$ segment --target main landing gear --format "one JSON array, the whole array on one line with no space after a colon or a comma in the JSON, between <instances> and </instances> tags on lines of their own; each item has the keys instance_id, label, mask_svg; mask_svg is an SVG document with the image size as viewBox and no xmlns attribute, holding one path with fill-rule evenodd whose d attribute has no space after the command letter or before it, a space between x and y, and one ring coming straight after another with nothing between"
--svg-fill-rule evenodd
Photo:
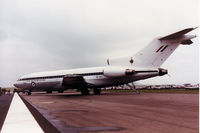
<instances>
[{"instance_id":1,"label":"main landing gear","mask_svg":"<svg viewBox=\"0 0 200 133\"><path fill-rule=\"evenodd\" d=\"M95 95L100 95L101 93L101 89L99 88L94 88L93 91ZM89 95L90 94L88 89L82 89L81 92L82 95Z\"/></svg>"},{"instance_id":2,"label":"main landing gear","mask_svg":"<svg viewBox=\"0 0 200 133\"><path fill-rule=\"evenodd\" d=\"M59 90L58 93L63 93L65 91L63 90Z\"/></svg>"},{"instance_id":3,"label":"main landing gear","mask_svg":"<svg viewBox=\"0 0 200 133\"><path fill-rule=\"evenodd\" d=\"M47 90L46 92L47 94L52 93L52 90Z\"/></svg>"},{"instance_id":4,"label":"main landing gear","mask_svg":"<svg viewBox=\"0 0 200 133\"><path fill-rule=\"evenodd\" d=\"M89 95L89 90L87 89L81 89L81 94L84 95Z\"/></svg>"},{"instance_id":5,"label":"main landing gear","mask_svg":"<svg viewBox=\"0 0 200 133\"><path fill-rule=\"evenodd\" d=\"M94 88L93 91L95 95L100 95L101 93L101 89L97 88Z\"/></svg>"}]
</instances>

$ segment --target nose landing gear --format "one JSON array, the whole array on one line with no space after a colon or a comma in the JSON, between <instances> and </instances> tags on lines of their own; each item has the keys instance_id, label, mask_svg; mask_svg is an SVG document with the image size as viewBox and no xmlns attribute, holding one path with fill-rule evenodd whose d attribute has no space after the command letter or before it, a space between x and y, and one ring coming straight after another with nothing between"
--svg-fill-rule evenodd
<instances>
[{"instance_id":1,"label":"nose landing gear","mask_svg":"<svg viewBox=\"0 0 200 133\"><path fill-rule=\"evenodd\" d=\"M31 95L32 90L31 89L27 91L26 94L27 95Z\"/></svg>"}]
</instances>

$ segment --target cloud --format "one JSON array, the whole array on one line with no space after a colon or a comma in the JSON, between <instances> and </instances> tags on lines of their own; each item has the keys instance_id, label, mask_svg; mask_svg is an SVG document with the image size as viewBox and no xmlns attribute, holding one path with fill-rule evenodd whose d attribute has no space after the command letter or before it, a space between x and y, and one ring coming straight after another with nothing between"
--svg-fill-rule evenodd
<instances>
[{"instance_id":1,"label":"cloud","mask_svg":"<svg viewBox=\"0 0 200 133\"><path fill-rule=\"evenodd\" d=\"M189 27L198 25L198 0L190 1L174 0L162 1L164 0L140 1L136 1L128 0L124 1L118 0L83 0L85 1L77 0L70 1L66 0L53 0L47 1L31 0L27 1L21 0L16 1L6 0L1 0L0 5L0 62L3 62L0 66L0 86L9 86L20 76L27 73L41 71L94 66L104 66L108 57L116 57L120 56L131 55L149 43L154 37L161 36ZM194 52L188 48L175 52L178 53L172 56L173 59L167 63L171 64L175 64L180 58L184 58L186 62L197 55L189 54L185 55L181 52L188 50L190 54ZM189 61L189 66L192 67L197 65L196 61ZM197 82L196 78L189 82ZM191 72L190 76L195 74L195 72ZM196 45L191 49L197 49ZM165 67L169 67L173 69L169 64ZM184 72L185 70L190 71L190 70L182 68ZM198 70L195 66L195 71L199 71ZM158 83L158 81L150 81L154 82ZM186 80L190 78L185 77Z\"/></svg>"}]
</instances>

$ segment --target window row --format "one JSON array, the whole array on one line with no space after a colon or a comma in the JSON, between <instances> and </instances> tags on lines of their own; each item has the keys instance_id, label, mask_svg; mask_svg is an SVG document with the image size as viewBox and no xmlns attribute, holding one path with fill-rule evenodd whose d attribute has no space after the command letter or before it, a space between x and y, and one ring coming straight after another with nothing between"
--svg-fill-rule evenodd
<instances>
[{"instance_id":1,"label":"window row","mask_svg":"<svg viewBox=\"0 0 200 133\"><path fill-rule=\"evenodd\" d=\"M66 75L60 75L58 76L51 76L39 77L25 78L19 79L19 81L26 80L30 80L41 79L45 79L58 78L62 78ZM100 75L103 75L103 72L96 72L94 73L89 73L75 74L71 74L73 75L86 76Z\"/></svg>"}]
</instances>

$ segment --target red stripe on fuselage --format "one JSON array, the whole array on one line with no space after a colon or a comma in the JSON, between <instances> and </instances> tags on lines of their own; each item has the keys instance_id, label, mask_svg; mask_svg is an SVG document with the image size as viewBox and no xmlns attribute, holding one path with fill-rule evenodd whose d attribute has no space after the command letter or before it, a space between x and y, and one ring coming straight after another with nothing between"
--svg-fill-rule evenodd
<instances>
[{"instance_id":1,"label":"red stripe on fuselage","mask_svg":"<svg viewBox=\"0 0 200 133\"><path fill-rule=\"evenodd\" d=\"M159 52L161 48L162 50L163 46L163 44L162 46L155 52Z\"/></svg>"}]
</instances>

